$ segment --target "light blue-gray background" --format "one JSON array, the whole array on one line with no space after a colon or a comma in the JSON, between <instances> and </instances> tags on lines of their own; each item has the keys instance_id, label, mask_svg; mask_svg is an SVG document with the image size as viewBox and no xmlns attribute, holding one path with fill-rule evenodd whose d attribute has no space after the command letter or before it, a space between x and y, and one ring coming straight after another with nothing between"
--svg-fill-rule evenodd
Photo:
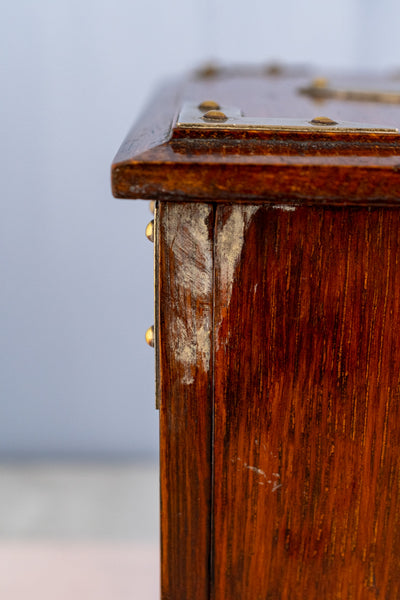
<instances>
[{"instance_id":1,"label":"light blue-gray background","mask_svg":"<svg viewBox=\"0 0 400 600\"><path fill-rule=\"evenodd\" d=\"M144 236L144 228L151 216L146 202L114 200L110 195L109 166L124 135L160 79L179 73L213 57L222 61L262 61L275 60L320 65L344 67L400 67L399 4L392 0L280 1L194 0L19 0L13 3L2 1L0 23L0 162L1 184L0 244L0 457L80 457L113 458L155 456L157 449L157 414L154 409L153 351L144 344L144 331L152 322L152 247Z\"/></svg>"}]
</instances>

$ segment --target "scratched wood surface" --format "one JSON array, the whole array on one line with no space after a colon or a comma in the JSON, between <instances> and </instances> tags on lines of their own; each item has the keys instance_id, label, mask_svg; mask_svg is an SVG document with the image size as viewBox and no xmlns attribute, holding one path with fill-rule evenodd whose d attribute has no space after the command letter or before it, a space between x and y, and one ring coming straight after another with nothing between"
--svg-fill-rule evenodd
<instances>
[{"instance_id":1,"label":"scratched wood surface","mask_svg":"<svg viewBox=\"0 0 400 600\"><path fill-rule=\"evenodd\" d=\"M156 249L158 282L158 296L156 322L156 344L160 397L161 555L161 600L209 600L209 587L211 515L211 463L212 399L212 293L213 271L212 265L213 207L206 204L173 204L160 202L157 211Z\"/></svg>"},{"instance_id":2,"label":"scratched wood surface","mask_svg":"<svg viewBox=\"0 0 400 600\"><path fill-rule=\"evenodd\" d=\"M215 240L215 368L213 586L213 600L398 600L400 596L400 252L399 243L400 211L391 209L365 209L299 208L295 210L235 205L217 207Z\"/></svg>"},{"instance_id":3,"label":"scratched wood surface","mask_svg":"<svg viewBox=\"0 0 400 600\"><path fill-rule=\"evenodd\" d=\"M314 204L398 205L400 201L400 138L399 134L320 132L295 133L230 130L180 130L175 127L177 116L184 102L200 103L203 99L212 99L224 105L238 107L246 116L265 118L296 118L310 120L317 116L325 115L337 121L348 121L388 127L400 127L400 104L336 100L316 100L298 92L308 86L317 73L286 70L276 73L263 69L225 69L214 73L212 77L190 76L157 92L153 102L126 139L114 162L112 174L113 193L120 198L166 199L170 201L235 202ZM333 87L396 91L399 83L389 74L364 75L356 74L341 75L325 72Z\"/></svg>"}]
</instances>

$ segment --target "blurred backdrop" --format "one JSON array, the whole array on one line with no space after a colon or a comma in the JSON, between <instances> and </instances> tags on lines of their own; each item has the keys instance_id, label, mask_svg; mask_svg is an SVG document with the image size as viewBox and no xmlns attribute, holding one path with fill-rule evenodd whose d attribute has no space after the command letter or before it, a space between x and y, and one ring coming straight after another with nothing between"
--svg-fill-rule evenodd
<instances>
[{"instance_id":1,"label":"blurred backdrop","mask_svg":"<svg viewBox=\"0 0 400 600\"><path fill-rule=\"evenodd\" d=\"M113 200L110 190L110 165L120 143L159 81L207 62L281 62L317 65L323 75L326 67L400 69L399 4L392 0L283 0L277 3L266 0L168 0L20 0L13 2L0 1L0 184L0 596L12 600L39 599L158 600L158 415L154 408L154 354L144 341L144 332L153 321L153 246L145 239L144 228L151 217L147 202Z\"/></svg>"},{"instance_id":2,"label":"blurred backdrop","mask_svg":"<svg viewBox=\"0 0 400 600\"><path fill-rule=\"evenodd\" d=\"M245 3L234 0L147 0L22 0L12 3L2 1L0 25L1 104L0 125L1 215L0 224L1 321L0 402L0 458L85 458L110 459L156 457L158 434L154 402L153 351L144 344L144 331L153 322L152 293L152 247L143 234L150 215L146 202L114 200L110 194L109 165L123 137L159 81L212 59L238 62L279 60L326 67L367 68L400 68L400 42L397 34L400 5L393 0L282 1L250 0Z\"/></svg>"}]
</instances>

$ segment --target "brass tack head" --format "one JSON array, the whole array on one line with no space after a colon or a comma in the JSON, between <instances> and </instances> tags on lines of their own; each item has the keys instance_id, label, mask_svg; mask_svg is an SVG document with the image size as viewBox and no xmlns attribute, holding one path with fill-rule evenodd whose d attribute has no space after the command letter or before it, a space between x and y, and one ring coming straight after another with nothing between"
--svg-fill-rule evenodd
<instances>
[{"instance_id":1,"label":"brass tack head","mask_svg":"<svg viewBox=\"0 0 400 600\"><path fill-rule=\"evenodd\" d=\"M197 70L197 73L198 77L203 78L212 78L217 76L220 72L220 67L216 64L212 62L207 62L209 63L204 64L201 68Z\"/></svg>"},{"instance_id":2,"label":"brass tack head","mask_svg":"<svg viewBox=\"0 0 400 600\"><path fill-rule=\"evenodd\" d=\"M153 325L147 329L145 336L146 342L150 347L154 347L154 327Z\"/></svg>"},{"instance_id":3,"label":"brass tack head","mask_svg":"<svg viewBox=\"0 0 400 600\"><path fill-rule=\"evenodd\" d=\"M227 118L226 114L221 111L217 110L210 110L204 114L202 118L206 120L215 121L223 121L227 120Z\"/></svg>"},{"instance_id":4,"label":"brass tack head","mask_svg":"<svg viewBox=\"0 0 400 600\"><path fill-rule=\"evenodd\" d=\"M154 214L155 210L155 201L153 200L154 201L150 201L149 205L149 209L152 214Z\"/></svg>"},{"instance_id":5,"label":"brass tack head","mask_svg":"<svg viewBox=\"0 0 400 600\"><path fill-rule=\"evenodd\" d=\"M273 62L268 65L267 66L265 70L268 75L276 76L284 74L283 73L283 68L281 64Z\"/></svg>"},{"instance_id":6,"label":"brass tack head","mask_svg":"<svg viewBox=\"0 0 400 600\"><path fill-rule=\"evenodd\" d=\"M220 109L220 105L216 102L212 100L205 100L198 105L198 108L201 110L209 111L210 110L216 110Z\"/></svg>"},{"instance_id":7,"label":"brass tack head","mask_svg":"<svg viewBox=\"0 0 400 600\"><path fill-rule=\"evenodd\" d=\"M321 116L320 117L316 117L310 121L312 123L311 124L327 126L331 125L335 125L339 124L335 121L327 117Z\"/></svg>"},{"instance_id":8,"label":"brass tack head","mask_svg":"<svg viewBox=\"0 0 400 600\"><path fill-rule=\"evenodd\" d=\"M149 241L154 242L154 220L153 220L148 223L148 224L145 231L145 234Z\"/></svg>"},{"instance_id":9,"label":"brass tack head","mask_svg":"<svg viewBox=\"0 0 400 600\"><path fill-rule=\"evenodd\" d=\"M315 78L312 82L312 87L317 88L326 88L328 85L328 81L326 78L322 77L317 77L319 78Z\"/></svg>"}]
</instances>

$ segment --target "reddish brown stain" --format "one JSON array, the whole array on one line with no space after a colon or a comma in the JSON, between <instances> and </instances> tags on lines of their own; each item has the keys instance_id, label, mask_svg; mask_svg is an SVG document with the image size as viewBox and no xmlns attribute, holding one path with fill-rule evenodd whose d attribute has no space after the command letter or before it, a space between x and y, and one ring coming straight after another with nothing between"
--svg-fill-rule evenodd
<instances>
[{"instance_id":1,"label":"reddish brown stain","mask_svg":"<svg viewBox=\"0 0 400 600\"><path fill-rule=\"evenodd\" d=\"M322 106L297 91L313 78L300 73L268 75L259 71L217 70L212 77L182 80L161 90L123 144L112 168L113 193L120 198L156 198L156 342L157 388L160 406L162 600L398 600L400 596L400 253L400 136L396 134L322 132L196 131L173 128L183 102L213 99L223 106L237 106L248 116L306 118L324 114L337 121L356 121L391 127L400 126L400 106L366 102L329 101ZM371 86L372 78L341 78L340 87ZM377 86L392 87L389 77L377 77Z\"/></svg>"},{"instance_id":2,"label":"reddish brown stain","mask_svg":"<svg viewBox=\"0 0 400 600\"><path fill-rule=\"evenodd\" d=\"M218 208L215 237L215 322L219 324L215 359L214 488L214 600L268 598L286 600L396 598L400 597L400 426L400 352L398 333L400 329L400 253L399 240L400 212L393 210L301 208L293 212L260 208L252 218L235 273L229 305L218 302L222 292L219 274L225 258L219 247L219 233L228 212L243 210L239 206Z\"/></svg>"},{"instance_id":3,"label":"reddish brown stain","mask_svg":"<svg viewBox=\"0 0 400 600\"><path fill-rule=\"evenodd\" d=\"M205 361L205 345L211 348L212 332L212 273L213 207L208 205L161 203L157 210L157 229L156 243L158 306L156 329L156 345L160 400L160 471L161 505L161 596L163 600L208 600L210 583L211 487L212 378L212 355L209 349L209 359ZM187 276L182 277L182 268L186 273L195 273L202 283L189 287ZM200 330L200 339L196 337L197 324ZM191 360L186 360L184 345ZM205 322L210 322L210 328L205 329ZM198 233L190 231L190 224Z\"/></svg>"},{"instance_id":4,"label":"reddish brown stain","mask_svg":"<svg viewBox=\"0 0 400 600\"><path fill-rule=\"evenodd\" d=\"M112 182L114 195L123 198L167 199L171 201L254 202L295 202L313 204L397 205L400 199L400 135L393 134L357 132L351 133L315 131L299 132L215 129L197 130L174 127L184 102L198 103L204 98L216 99L221 105L238 107L247 116L263 118L298 118L310 121L324 109L324 114L339 123L346 121L396 128L400 127L400 106L382 103L333 100L321 103L299 93L299 89L310 83L310 76L299 74L295 76L269 77L259 72L249 77L232 71L219 74L211 79L187 79L161 89L139 122L131 131L116 157L113 167ZM391 77L367 78L353 76L341 79L341 87L394 87Z\"/></svg>"}]
</instances>

